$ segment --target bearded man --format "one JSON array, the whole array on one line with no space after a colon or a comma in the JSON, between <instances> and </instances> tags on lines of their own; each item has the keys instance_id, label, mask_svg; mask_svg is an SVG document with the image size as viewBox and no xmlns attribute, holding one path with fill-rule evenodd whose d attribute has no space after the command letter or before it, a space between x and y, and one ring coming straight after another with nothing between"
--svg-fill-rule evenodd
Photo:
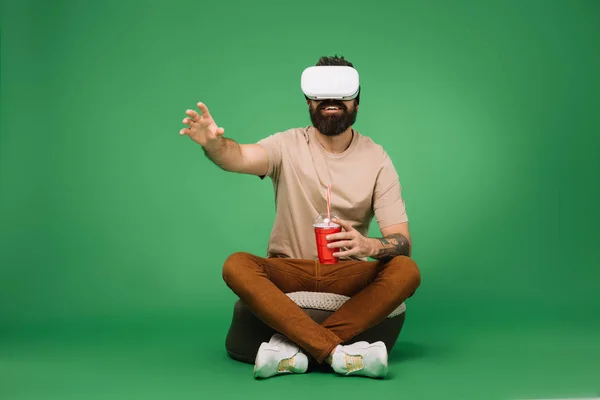
<instances>
[{"instance_id":1,"label":"bearded man","mask_svg":"<svg viewBox=\"0 0 600 400\"><path fill-rule=\"evenodd\" d=\"M201 113L188 109L183 123L188 126L179 132L202 146L206 156L224 171L254 175L272 180L276 203L276 215L265 256L239 252L230 255L224 263L222 273L224 282L252 311L258 318L278 332L258 349L254 369L254 378L267 378L275 375L307 372L309 355L319 364L328 363L336 374L382 378L388 371L388 355L384 342L352 342L355 336L379 323L416 291L421 281L419 269L411 256L411 241L406 208L398 175L391 159L382 147L353 128L359 108L360 90L357 70L343 57L320 57L316 65L305 70L302 77L302 86L312 125L291 129L265 137L256 143L242 144L224 136L224 129L216 124L205 104L197 103ZM350 297L341 307L319 325L285 294L297 291L326 292ZM343 231L329 235L327 247L332 251L337 263L322 263L318 256L313 222L326 208L329 203L337 216L330 221L342 227ZM375 216L382 237L368 237L369 226Z\"/></svg>"}]
</instances>

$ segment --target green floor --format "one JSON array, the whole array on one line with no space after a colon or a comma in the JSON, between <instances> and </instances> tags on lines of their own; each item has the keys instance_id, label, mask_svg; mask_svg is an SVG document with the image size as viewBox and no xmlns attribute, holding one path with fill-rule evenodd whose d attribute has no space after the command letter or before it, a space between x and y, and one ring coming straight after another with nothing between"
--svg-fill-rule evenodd
<instances>
[{"instance_id":1,"label":"green floor","mask_svg":"<svg viewBox=\"0 0 600 400\"><path fill-rule=\"evenodd\" d=\"M363 378L342 378L329 373L315 372L305 375L277 377L262 381L255 381L252 376L252 366L231 360L225 354L223 343L227 320L222 318L209 329L201 324L170 322L160 329L130 324L114 325L48 327L28 332L14 332L0 342L0 398L4 400L37 399L183 399L224 398L299 399L349 396L356 398L384 395L400 399L522 399L592 397L600 396L600 327L596 325L553 323L511 323L503 326L500 322L460 323L446 323L437 327L407 318L407 325L390 357L389 378L380 381Z\"/></svg>"}]
</instances>

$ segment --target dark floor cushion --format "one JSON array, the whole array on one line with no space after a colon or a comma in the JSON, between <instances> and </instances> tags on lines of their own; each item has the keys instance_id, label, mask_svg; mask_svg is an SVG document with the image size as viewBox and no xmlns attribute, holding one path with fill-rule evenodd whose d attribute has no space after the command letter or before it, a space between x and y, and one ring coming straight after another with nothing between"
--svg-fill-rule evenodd
<instances>
[{"instance_id":1,"label":"dark floor cushion","mask_svg":"<svg viewBox=\"0 0 600 400\"><path fill-rule=\"evenodd\" d=\"M239 300L234 305L232 320L225 342L227 352L232 359L247 363L254 364L257 351L262 342L266 342L277 332L258 319L243 301ZM383 340L388 350L388 354L392 350L403 326L405 318L405 310L396 315L388 317L384 321L351 339L349 342L366 341L370 343ZM320 323L335 311L318 309L300 306L313 320Z\"/></svg>"}]
</instances>

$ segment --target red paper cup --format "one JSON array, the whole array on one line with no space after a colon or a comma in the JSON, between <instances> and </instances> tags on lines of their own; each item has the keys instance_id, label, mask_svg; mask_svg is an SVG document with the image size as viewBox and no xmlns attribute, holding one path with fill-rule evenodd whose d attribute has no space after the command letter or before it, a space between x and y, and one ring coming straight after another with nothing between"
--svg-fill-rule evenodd
<instances>
[{"instance_id":1,"label":"red paper cup","mask_svg":"<svg viewBox=\"0 0 600 400\"><path fill-rule=\"evenodd\" d=\"M336 248L331 249L327 247L327 243L333 242L326 239L328 235L341 232L341 226L337 225L329 226L325 224L318 224L314 226L316 242L318 257L320 264L338 264L338 258L333 256L333 253L340 250Z\"/></svg>"}]
</instances>

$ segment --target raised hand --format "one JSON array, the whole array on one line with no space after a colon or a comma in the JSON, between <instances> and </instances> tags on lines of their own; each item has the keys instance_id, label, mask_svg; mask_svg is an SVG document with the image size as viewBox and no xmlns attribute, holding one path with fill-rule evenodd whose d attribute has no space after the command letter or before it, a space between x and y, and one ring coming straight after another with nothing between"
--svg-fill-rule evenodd
<instances>
[{"instance_id":1,"label":"raised hand","mask_svg":"<svg viewBox=\"0 0 600 400\"><path fill-rule=\"evenodd\" d=\"M218 127L205 104L200 101L197 105L202 114L201 115L197 112L193 110L186 110L187 117L183 119L183 123L189 126L180 130L180 135L187 135L194 141L204 147L209 146L214 143L224 134L224 130L222 127Z\"/></svg>"}]
</instances>

